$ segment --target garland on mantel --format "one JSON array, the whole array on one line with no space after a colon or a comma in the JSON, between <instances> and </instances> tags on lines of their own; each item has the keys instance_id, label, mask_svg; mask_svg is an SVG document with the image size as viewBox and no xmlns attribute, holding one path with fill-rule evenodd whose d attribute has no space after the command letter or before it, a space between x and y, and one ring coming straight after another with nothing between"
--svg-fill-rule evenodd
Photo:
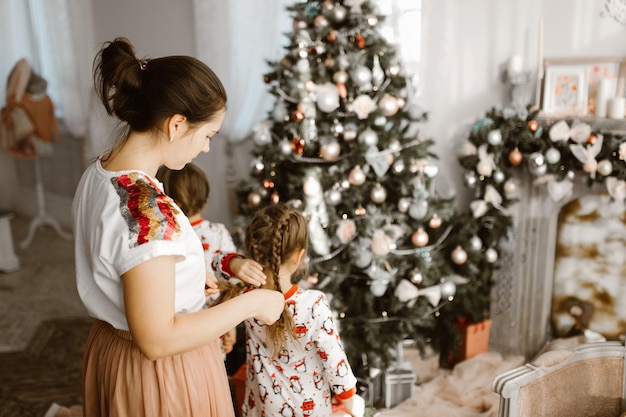
<instances>
[{"instance_id":1,"label":"garland on mantel","mask_svg":"<svg viewBox=\"0 0 626 417\"><path fill-rule=\"evenodd\" d=\"M464 179L466 185L474 190L473 200L470 204L470 211L460 233L468 239L479 238L484 247L497 249L489 255L491 263L498 254L500 244L512 227L512 219L507 209L517 201L518 185L512 175L516 170L525 169L524 175L532 175L536 186L545 187L555 202L567 199L571 194L575 179L582 179L590 186L604 184L612 202L623 205L626 197L626 134L622 131L603 131L577 119L545 119L540 117L538 111L518 113L511 109L499 110L493 109L472 125L464 153L458 160L465 170Z\"/></svg>"}]
</instances>

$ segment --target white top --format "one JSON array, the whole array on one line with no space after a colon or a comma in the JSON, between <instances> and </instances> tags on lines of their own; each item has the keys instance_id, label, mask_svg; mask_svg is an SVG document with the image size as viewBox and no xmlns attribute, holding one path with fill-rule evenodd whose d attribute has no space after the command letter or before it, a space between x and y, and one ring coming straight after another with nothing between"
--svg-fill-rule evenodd
<instances>
[{"instance_id":1,"label":"white top","mask_svg":"<svg viewBox=\"0 0 626 417\"><path fill-rule=\"evenodd\" d=\"M349 364L333 319L332 313L324 294L318 290L304 290L294 285L285 295L286 303L293 316L299 343L288 342L288 348L281 351L276 359L272 358L265 346L265 332L266 326L253 319L246 320L246 335L247 351L246 390L242 410L244 416L305 416L326 417L331 415L331 393L348 398L352 396L357 381Z\"/></svg>"},{"instance_id":2,"label":"white top","mask_svg":"<svg viewBox=\"0 0 626 417\"><path fill-rule=\"evenodd\" d=\"M77 188L72 207L75 243L76 282L79 295L91 316L109 323L119 330L129 330L125 313L121 275L143 262L158 256L176 255L175 314L201 310L204 303L205 266L202 246L188 219L172 199L164 194L162 184L156 179L140 171L106 172L98 159L86 169Z\"/></svg>"}]
</instances>

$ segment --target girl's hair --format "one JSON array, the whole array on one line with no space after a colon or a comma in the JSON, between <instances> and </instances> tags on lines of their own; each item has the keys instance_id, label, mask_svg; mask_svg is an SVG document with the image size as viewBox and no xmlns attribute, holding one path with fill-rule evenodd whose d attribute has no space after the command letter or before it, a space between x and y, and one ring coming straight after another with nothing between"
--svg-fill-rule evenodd
<instances>
[{"instance_id":1,"label":"girl's hair","mask_svg":"<svg viewBox=\"0 0 626 417\"><path fill-rule=\"evenodd\" d=\"M308 250L308 236L306 220L299 211L283 203L277 203L257 210L245 230L244 244L248 255L262 266L268 279L265 288L281 291L279 276L280 267L286 259L301 249ZM285 309L278 320L267 328L270 352L276 355L285 344L287 336L297 340L293 318L286 304ZM221 302L233 297L245 290L254 288L248 284L241 284L219 283L221 292L217 302Z\"/></svg>"},{"instance_id":2,"label":"girl's hair","mask_svg":"<svg viewBox=\"0 0 626 417\"><path fill-rule=\"evenodd\" d=\"M197 59L189 56L169 56L152 59L137 59L133 45L126 38L118 37L112 41L106 42L96 56L93 63L94 86L108 114L117 116L131 131L144 132L160 129L163 122L173 115L178 114L185 116L191 128L212 120L219 111L226 109L227 96L221 81L209 67Z\"/></svg>"},{"instance_id":3,"label":"girl's hair","mask_svg":"<svg viewBox=\"0 0 626 417\"><path fill-rule=\"evenodd\" d=\"M180 170L172 170L164 166L160 167L156 175L157 179L163 183L165 193L174 200L188 217L198 214L202 211L208 200L210 192L210 185L206 173L197 165L193 163L188 163L185 167Z\"/></svg>"}]
</instances>

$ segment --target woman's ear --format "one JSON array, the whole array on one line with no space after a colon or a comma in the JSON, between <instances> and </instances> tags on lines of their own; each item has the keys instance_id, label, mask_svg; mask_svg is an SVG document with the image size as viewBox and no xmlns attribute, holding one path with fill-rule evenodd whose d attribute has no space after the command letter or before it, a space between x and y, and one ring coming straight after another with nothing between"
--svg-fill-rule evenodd
<instances>
[{"instance_id":1,"label":"woman's ear","mask_svg":"<svg viewBox=\"0 0 626 417\"><path fill-rule=\"evenodd\" d=\"M185 121L186 123L186 117L179 114L175 114L169 118L167 127L168 137L172 140L177 137L181 135L181 133L185 131L184 126Z\"/></svg>"}]
</instances>

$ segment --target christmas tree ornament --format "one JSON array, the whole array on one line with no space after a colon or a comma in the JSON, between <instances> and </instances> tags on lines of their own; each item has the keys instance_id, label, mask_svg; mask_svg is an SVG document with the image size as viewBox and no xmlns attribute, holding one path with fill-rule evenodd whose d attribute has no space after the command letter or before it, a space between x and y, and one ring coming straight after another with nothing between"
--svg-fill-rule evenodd
<instances>
[{"instance_id":1,"label":"christmas tree ornament","mask_svg":"<svg viewBox=\"0 0 626 417\"><path fill-rule=\"evenodd\" d=\"M387 76L391 77L389 78L394 78L398 76L400 72L400 68L399 65L395 64L391 64L387 67L386 72Z\"/></svg>"},{"instance_id":2,"label":"christmas tree ornament","mask_svg":"<svg viewBox=\"0 0 626 417\"><path fill-rule=\"evenodd\" d=\"M455 264L460 265L464 264L467 260L467 252L459 245L452 251L451 255L451 259Z\"/></svg>"},{"instance_id":3,"label":"christmas tree ornament","mask_svg":"<svg viewBox=\"0 0 626 417\"><path fill-rule=\"evenodd\" d=\"M324 28L328 26L330 24L329 23L327 19L324 15L318 15L314 20L314 26L318 28Z\"/></svg>"},{"instance_id":4,"label":"christmas tree ornament","mask_svg":"<svg viewBox=\"0 0 626 417\"><path fill-rule=\"evenodd\" d=\"M272 111L272 119L277 122L281 123L287 121L284 119L288 120L288 116L286 107L283 101L282 100L278 102L275 105L274 109Z\"/></svg>"},{"instance_id":5,"label":"christmas tree ornament","mask_svg":"<svg viewBox=\"0 0 626 417\"><path fill-rule=\"evenodd\" d=\"M253 166L253 171L256 175L261 174L262 174L265 168L265 166L263 162L260 158L256 158L251 161L252 168Z\"/></svg>"},{"instance_id":6,"label":"christmas tree ornament","mask_svg":"<svg viewBox=\"0 0 626 417\"><path fill-rule=\"evenodd\" d=\"M371 246L372 253L379 256L386 256L391 250L394 243L393 239L389 236L381 229L377 229L374 233L372 237Z\"/></svg>"},{"instance_id":7,"label":"christmas tree ornament","mask_svg":"<svg viewBox=\"0 0 626 417\"><path fill-rule=\"evenodd\" d=\"M389 94L385 94L378 102L378 106L384 115L389 117L394 115L398 112L399 108L397 101L395 97Z\"/></svg>"},{"instance_id":8,"label":"christmas tree ornament","mask_svg":"<svg viewBox=\"0 0 626 417\"><path fill-rule=\"evenodd\" d=\"M415 247L423 247L427 245L429 241L429 235L424 229L420 228L416 231L415 231L411 237L411 241Z\"/></svg>"},{"instance_id":9,"label":"christmas tree ornament","mask_svg":"<svg viewBox=\"0 0 626 417\"><path fill-rule=\"evenodd\" d=\"M273 189L275 185L274 182L266 178L264 180L263 178L262 184L265 189L270 190L268 189Z\"/></svg>"},{"instance_id":10,"label":"christmas tree ornament","mask_svg":"<svg viewBox=\"0 0 626 417\"><path fill-rule=\"evenodd\" d=\"M421 198L418 200L414 201L411 205L409 209L409 216L414 219L419 220L424 219L427 213L429 208L428 203L425 199Z\"/></svg>"},{"instance_id":11,"label":"christmas tree ornament","mask_svg":"<svg viewBox=\"0 0 626 417\"><path fill-rule=\"evenodd\" d=\"M318 179L313 176L308 176L304 182L303 187L303 191L306 196L316 196L320 194L321 192L321 185Z\"/></svg>"},{"instance_id":12,"label":"christmas tree ornament","mask_svg":"<svg viewBox=\"0 0 626 417\"><path fill-rule=\"evenodd\" d=\"M355 211L355 215L360 216L365 216L367 213L366 209L360 204L356 207Z\"/></svg>"},{"instance_id":13,"label":"christmas tree ornament","mask_svg":"<svg viewBox=\"0 0 626 417\"><path fill-rule=\"evenodd\" d=\"M344 128L343 137L344 140L349 142L357 138L358 128L355 123L350 122L350 123L345 124Z\"/></svg>"},{"instance_id":14,"label":"christmas tree ornament","mask_svg":"<svg viewBox=\"0 0 626 417\"><path fill-rule=\"evenodd\" d=\"M369 147L377 145L379 140L378 135L374 130L368 127L364 130L358 135L358 139L359 143L365 144Z\"/></svg>"},{"instance_id":15,"label":"christmas tree ornament","mask_svg":"<svg viewBox=\"0 0 626 417\"><path fill-rule=\"evenodd\" d=\"M339 157L340 153L340 145L336 141L332 141L323 145L320 150L320 154L323 159L327 161L335 161Z\"/></svg>"},{"instance_id":16,"label":"christmas tree ornament","mask_svg":"<svg viewBox=\"0 0 626 417\"><path fill-rule=\"evenodd\" d=\"M364 87L370 84L372 80L372 73L368 67L361 65L359 65L351 71L351 78L357 86Z\"/></svg>"},{"instance_id":17,"label":"christmas tree ornament","mask_svg":"<svg viewBox=\"0 0 626 417\"><path fill-rule=\"evenodd\" d=\"M276 204L280 201L280 197L278 193L276 191L271 194L271 199L272 203Z\"/></svg>"},{"instance_id":18,"label":"christmas tree ornament","mask_svg":"<svg viewBox=\"0 0 626 417\"><path fill-rule=\"evenodd\" d=\"M605 159L598 162L597 171L600 175L604 176L608 176L612 173L613 169L613 166L611 161L607 159Z\"/></svg>"},{"instance_id":19,"label":"christmas tree ornament","mask_svg":"<svg viewBox=\"0 0 626 417\"><path fill-rule=\"evenodd\" d=\"M300 138L294 137L290 142L292 150L297 154L300 155L304 152L305 140Z\"/></svg>"},{"instance_id":20,"label":"christmas tree ornament","mask_svg":"<svg viewBox=\"0 0 626 417\"><path fill-rule=\"evenodd\" d=\"M411 200L408 198L400 198L398 202L398 210L402 213L407 213L411 204Z\"/></svg>"},{"instance_id":21,"label":"christmas tree ornament","mask_svg":"<svg viewBox=\"0 0 626 417\"><path fill-rule=\"evenodd\" d=\"M471 188L475 187L475 186L477 182L477 178L474 172L473 171L469 171L464 174L464 181L467 186Z\"/></svg>"},{"instance_id":22,"label":"christmas tree ornament","mask_svg":"<svg viewBox=\"0 0 626 417\"><path fill-rule=\"evenodd\" d=\"M503 187L504 193L508 196L513 196L516 192L517 191L517 187L514 181L512 180L508 180L508 181L504 183Z\"/></svg>"},{"instance_id":23,"label":"christmas tree ornament","mask_svg":"<svg viewBox=\"0 0 626 417\"><path fill-rule=\"evenodd\" d=\"M334 206L338 205L342 200L342 196L340 191L336 189L331 189L327 191L326 190L325 196L326 200L329 205Z\"/></svg>"},{"instance_id":24,"label":"christmas tree ornament","mask_svg":"<svg viewBox=\"0 0 626 417\"><path fill-rule=\"evenodd\" d=\"M591 145L595 144L598 139L598 137L596 135L592 134L587 137L587 142L590 146Z\"/></svg>"},{"instance_id":25,"label":"christmas tree ornament","mask_svg":"<svg viewBox=\"0 0 626 417\"><path fill-rule=\"evenodd\" d=\"M502 142L502 135L500 130L499 129L490 130L487 136L487 141L490 145L495 146L500 145Z\"/></svg>"},{"instance_id":26,"label":"christmas tree ornament","mask_svg":"<svg viewBox=\"0 0 626 417\"><path fill-rule=\"evenodd\" d=\"M405 165L403 160L401 159L394 163L392 167L392 171L393 173L398 175L403 173L405 169Z\"/></svg>"},{"instance_id":27,"label":"christmas tree ornament","mask_svg":"<svg viewBox=\"0 0 626 417\"><path fill-rule=\"evenodd\" d=\"M357 164L350 172L348 178L348 180L351 185L355 185L358 186L363 184L366 180L366 176L364 172L361 167Z\"/></svg>"},{"instance_id":28,"label":"christmas tree ornament","mask_svg":"<svg viewBox=\"0 0 626 417\"><path fill-rule=\"evenodd\" d=\"M334 29L330 31L329 32L326 37L327 40L332 43L336 41L338 32L338 31ZM327 67L331 67L334 65L327 65Z\"/></svg>"},{"instance_id":29,"label":"christmas tree ornament","mask_svg":"<svg viewBox=\"0 0 626 417\"><path fill-rule=\"evenodd\" d=\"M412 283L416 285L420 285L423 281L423 276L419 268L414 268L416 269L411 270L409 274L409 278Z\"/></svg>"},{"instance_id":30,"label":"christmas tree ornament","mask_svg":"<svg viewBox=\"0 0 626 417\"><path fill-rule=\"evenodd\" d=\"M382 69L378 55L374 55L373 59L372 68L372 82L375 86L380 87L383 82L385 78L384 70Z\"/></svg>"},{"instance_id":31,"label":"christmas tree ornament","mask_svg":"<svg viewBox=\"0 0 626 417\"><path fill-rule=\"evenodd\" d=\"M387 196L387 192L385 188L381 185L380 184L376 184L372 189L370 195L371 200L375 203L377 204L381 204L382 203L386 200Z\"/></svg>"},{"instance_id":32,"label":"christmas tree ornament","mask_svg":"<svg viewBox=\"0 0 626 417\"><path fill-rule=\"evenodd\" d=\"M387 119L384 115L380 115L375 118L373 124L378 127L383 127L387 123Z\"/></svg>"},{"instance_id":33,"label":"christmas tree ornament","mask_svg":"<svg viewBox=\"0 0 626 417\"><path fill-rule=\"evenodd\" d=\"M492 178L495 183L500 184L506 179L505 175L502 171L498 170L493 173Z\"/></svg>"},{"instance_id":34,"label":"christmas tree ornament","mask_svg":"<svg viewBox=\"0 0 626 417\"><path fill-rule=\"evenodd\" d=\"M547 167L544 155L540 152L533 152L528 156L527 165L528 169L531 174L535 176L539 176L544 175L547 171Z\"/></svg>"},{"instance_id":35,"label":"christmas tree ornament","mask_svg":"<svg viewBox=\"0 0 626 417\"><path fill-rule=\"evenodd\" d=\"M515 148L509 153L508 158L509 162L514 166L518 166L522 163L523 157L523 155L521 151L517 148Z\"/></svg>"},{"instance_id":36,"label":"christmas tree ornament","mask_svg":"<svg viewBox=\"0 0 626 417\"><path fill-rule=\"evenodd\" d=\"M341 23L342 22L346 19L347 13L347 9L340 4L335 4L335 6L330 12L333 21L337 23Z\"/></svg>"},{"instance_id":37,"label":"christmas tree ornament","mask_svg":"<svg viewBox=\"0 0 626 417\"><path fill-rule=\"evenodd\" d=\"M559 150L556 148L552 147L548 149L547 149L545 154L546 160L549 164L556 164L560 162L561 158L561 154Z\"/></svg>"},{"instance_id":38,"label":"christmas tree ornament","mask_svg":"<svg viewBox=\"0 0 626 417\"><path fill-rule=\"evenodd\" d=\"M284 155L289 155L291 154L293 150L291 142L286 139L284 139L280 141L279 146L280 152Z\"/></svg>"},{"instance_id":39,"label":"christmas tree ornament","mask_svg":"<svg viewBox=\"0 0 626 417\"><path fill-rule=\"evenodd\" d=\"M336 85L332 83L328 82L321 85L317 85L316 90L317 99L316 103L318 108L322 111L328 113L335 111L340 105L339 98L339 93Z\"/></svg>"},{"instance_id":40,"label":"christmas tree ornament","mask_svg":"<svg viewBox=\"0 0 626 417\"><path fill-rule=\"evenodd\" d=\"M394 152L394 153L399 152L402 150L402 146L400 142L396 139L394 138L389 142L388 147L389 151Z\"/></svg>"},{"instance_id":41,"label":"christmas tree ornament","mask_svg":"<svg viewBox=\"0 0 626 417\"><path fill-rule=\"evenodd\" d=\"M374 297L380 297L384 295L387 289L388 285L389 284L381 280L374 280L370 285L370 291Z\"/></svg>"},{"instance_id":42,"label":"christmas tree ornament","mask_svg":"<svg viewBox=\"0 0 626 417\"><path fill-rule=\"evenodd\" d=\"M340 71L336 71L333 75L333 80L335 83L339 83L344 84L348 81L349 77L347 72L343 70L338 70Z\"/></svg>"},{"instance_id":43,"label":"christmas tree ornament","mask_svg":"<svg viewBox=\"0 0 626 417\"><path fill-rule=\"evenodd\" d=\"M539 127L539 123L535 120L532 120L528 121L528 127L531 132L536 132Z\"/></svg>"},{"instance_id":44,"label":"christmas tree ornament","mask_svg":"<svg viewBox=\"0 0 626 417\"><path fill-rule=\"evenodd\" d=\"M431 229L438 229L442 224L442 220L437 214L433 214L428 224Z\"/></svg>"},{"instance_id":45,"label":"christmas tree ornament","mask_svg":"<svg viewBox=\"0 0 626 417\"><path fill-rule=\"evenodd\" d=\"M451 302L456 293L456 285L454 282L446 280L440 284L441 292L441 297L449 300Z\"/></svg>"},{"instance_id":46,"label":"christmas tree ornament","mask_svg":"<svg viewBox=\"0 0 626 417\"><path fill-rule=\"evenodd\" d=\"M482 241L478 236L475 235L470 238L470 247L474 252L478 251L482 249L483 242Z\"/></svg>"},{"instance_id":47,"label":"christmas tree ornament","mask_svg":"<svg viewBox=\"0 0 626 417\"><path fill-rule=\"evenodd\" d=\"M492 263L492 264L496 262L498 258L498 254L496 250L493 248L488 248L485 252L485 258L488 263Z\"/></svg>"},{"instance_id":48,"label":"christmas tree ornament","mask_svg":"<svg viewBox=\"0 0 626 417\"><path fill-rule=\"evenodd\" d=\"M355 38L358 48L363 49L365 46L365 40L359 31L356 36Z\"/></svg>"},{"instance_id":49,"label":"christmas tree ornament","mask_svg":"<svg viewBox=\"0 0 626 417\"><path fill-rule=\"evenodd\" d=\"M350 63L348 58L346 54L342 54L336 57L336 61L337 67L341 70L345 70L349 68L350 67Z\"/></svg>"},{"instance_id":50,"label":"christmas tree ornament","mask_svg":"<svg viewBox=\"0 0 626 417\"><path fill-rule=\"evenodd\" d=\"M294 110L291 115L291 117L294 121L299 122L301 122L304 118L304 114L302 111L298 110Z\"/></svg>"},{"instance_id":51,"label":"christmas tree ornament","mask_svg":"<svg viewBox=\"0 0 626 417\"><path fill-rule=\"evenodd\" d=\"M378 24L378 20L377 16L373 15L368 15L366 19L368 25L372 27L374 27Z\"/></svg>"},{"instance_id":52,"label":"christmas tree ornament","mask_svg":"<svg viewBox=\"0 0 626 417\"><path fill-rule=\"evenodd\" d=\"M260 204L262 199L260 194L255 192L253 192L248 195L247 203L252 207L256 207Z\"/></svg>"},{"instance_id":53,"label":"christmas tree ornament","mask_svg":"<svg viewBox=\"0 0 626 417\"><path fill-rule=\"evenodd\" d=\"M335 120L331 126L330 130L333 135L333 136L338 137L342 134L344 133L344 125L339 120Z\"/></svg>"},{"instance_id":54,"label":"christmas tree ornament","mask_svg":"<svg viewBox=\"0 0 626 417\"><path fill-rule=\"evenodd\" d=\"M423 168L423 172L428 178L432 178L436 177L439 171L439 167L435 164L427 163Z\"/></svg>"}]
</instances>

